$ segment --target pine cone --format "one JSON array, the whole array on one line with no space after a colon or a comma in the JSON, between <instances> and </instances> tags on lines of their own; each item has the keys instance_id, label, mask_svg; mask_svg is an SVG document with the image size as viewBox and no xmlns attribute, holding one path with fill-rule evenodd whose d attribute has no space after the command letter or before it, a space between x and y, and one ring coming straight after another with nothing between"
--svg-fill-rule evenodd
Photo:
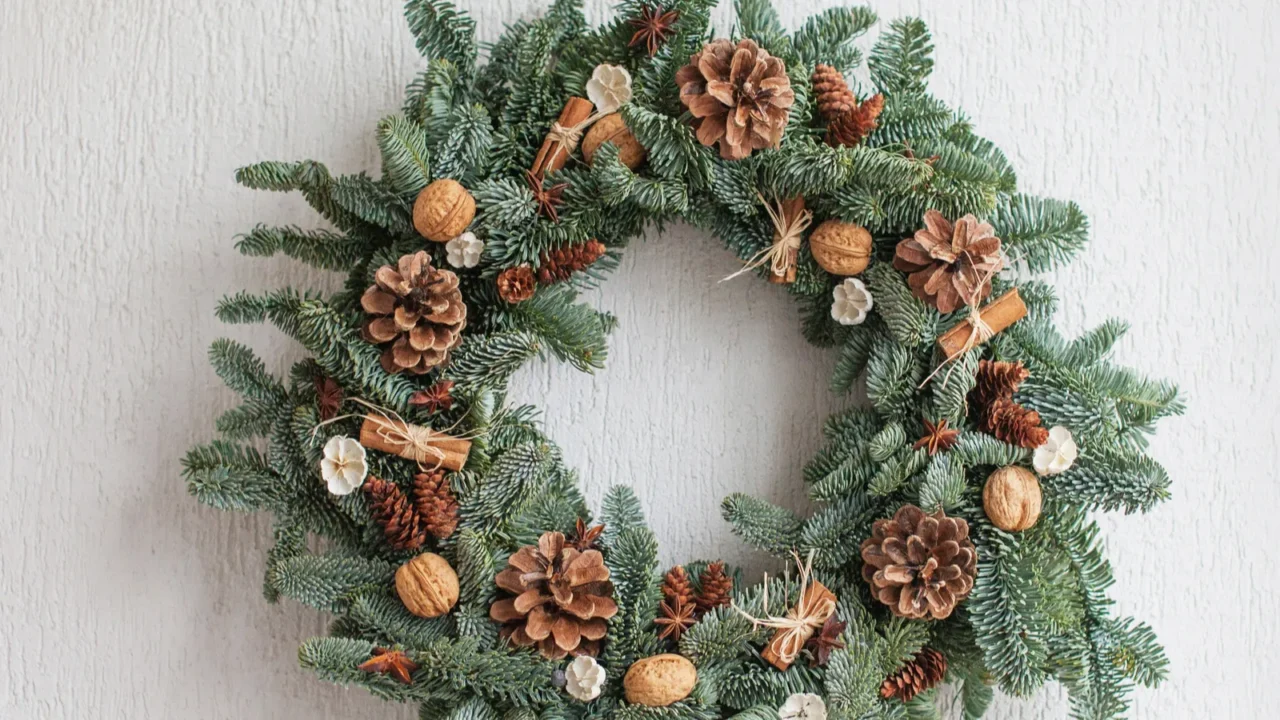
<instances>
[{"instance_id":1,"label":"pine cone","mask_svg":"<svg viewBox=\"0 0 1280 720\"><path fill-rule=\"evenodd\" d=\"M900 271L909 273L908 283L916 297L936 307L940 312L951 313L967 304L977 306L991 293L991 277L1004 266L1000 250L1001 242L989 224L981 223L972 215L965 215L953 224L937 211L929 209L924 216L925 228L917 231L913 237L902 240L897 246L893 265Z\"/></svg>"},{"instance_id":2,"label":"pine cone","mask_svg":"<svg viewBox=\"0 0 1280 720\"><path fill-rule=\"evenodd\" d=\"M880 693L884 699L896 698L904 702L910 702L916 695L939 685L944 680L947 668L945 656L931 648L923 648L914 659L884 681Z\"/></svg>"},{"instance_id":3,"label":"pine cone","mask_svg":"<svg viewBox=\"0 0 1280 720\"><path fill-rule=\"evenodd\" d=\"M441 539L449 538L456 529L459 521L458 515L459 505L451 489L446 473L442 468L429 473L416 474L414 478L414 491L415 507L421 519L425 530L435 537Z\"/></svg>"},{"instance_id":4,"label":"pine cone","mask_svg":"<svg viewBox=\"0 0 1280 720\"><path fill-rule=\"evenodd\" d=\"M678 604L684 606L693 606L695 601L690 581L683 566L676 565L666 574L662 587L662 595L674 607Z\"/></svg>"},{"instance_id":5,"label":"pine cone","mask_svg":"<svg viewBox=\"0 0 1280 720\"><path fill-rule=\"evenodd\" d=\"M429 255L423 250L400 258L397 269L385 264L375 272L375 283L362 296L361 305L369 317L364 324L362 333L366 341L377 344L391 343L382 353L381 364L388 373L408 372L422 374L447 361L448 352L462 342L461 332L465 328L467 310L458 287L458 278L452 271L431 267Z\"/></svg>"},{"instance_id":6,"label":"pine cone","mask_svg":"<svg viewBox=\"0 0 1280 720\"><path fill-rule=\"evenodd\" d=\"M726 574L724 562L714 562L709 564L700 576L700 591L695 602L700 613L705 613L716 608L730 605L733 585L732 577Z\"/></svg>"},{"instance_id":7,"label":"pine cone","mask_svg":"<svg viewBox=\"0 0 1280 720\"><path fill-rule=\"evenodd\" d=\"M712 42L690 57L690 63L677 72L676 81L680 88L680 99L693 115L697 138L705 147L719 143L721 157L728 160L744 159L757 149L779 146L795 97L782 60L761 49L752 40L744 39L735 44L722 38Z\"/></svg>"},{"instance_id":8,"label":"pine cone","mask_svg":"<svg viewBox=\"0 0 1280 720\"><path fill-rule=\"evenodd\" d=\"M973 586L977 568L976 549L970 540L968 522L959 518L948 518L941 510L929 516L916 506L906 504L890 519L877 520L873 525L873 535L861 545L861 555L864 561L863 577L871 586L873 595L897 616L914 619L926 618L943 619L949 616L956 605L967 597Z\"/></svg>"},{"instance_id":9,"label":"pine cone","mask_svg":"<svg viewBox=\"0 0 1280 720\"><path fill-rule=\"evenodd\" d=\"M877 119L883 109L884 103L883 95L876 94L859 105L849 88L842 73L833 67L818 63L811 77L812 90L816 96L820 115L828 122L827 144L834 146L856 146L877 126Z\"/></svg>"},{"instance_id":10,"label":"pine cone","mask_svg":"<svg viewBox=\"0 0 1280 720\"><path fill-rule=\"evenodd\" d=\"M395 549L408 551L417 550L426 542L427 534L420 517L410 501L394 482L370 476L364 486L369 499L372 514L377 523L382 526L386 540Z\"/></svg>"},{"instance_id":11,"label":"pine cone","mask_svg":"<svg viewBox=\"0 0 1280 720\"><path fill-rule=\"evenodd\" d=\"M532 297L536 289L535 278L532 270L525 265L505 269L498 275L496 283L500 297L507 303L516 304Z\"/></svg>"},{"instance_id":12,"label":"pine cone","mask_svg":"<svg viewBox=\"0 0 1280 720\"><path fill-rule=\"evenodd\" d=\"M618 608L612 597L613 587L601 553L595 550L580 552L566 545L565 536L557 531L542 534L536 546L524 546L509 558L508 567L496 576L498 587L516 596L498 600L491 606L490 617L503 625L502 632L514 645L522 647L536 646L545 658L557 660L569 655L597 655L607 630L607 620L616 615Z\"/></svg>"},{"instance_id":13,"label":"pine cone","mask_svg":"<svg viewBox=\"0 0 1280 720\"><path fill-rule=\"evenodd\" d=\"M1009 399L1002 398L995 401L986 412L982 428L1004 442L1025 448L1034 449L1045 443L1049 436L1048 430L1040 425L1041 419L1037 411L1028 409Z\"/></svg>"},{"instance_id":14,"label":"pine cone","mask_svg":"<svg viewBox=\"0 0 1280 720\"><path fill-rule=\"evenodd\" d=\"M984 410L990 407L997 399L1010 399L1022 382L1029 378L1030 372L1019 362L1009 362L980 360L975 379L975 385L967 397L971 407Z\"/></svg>"},{"instance_id":15,"label":"pine cone","mask_svg":"<svg viewBox=\"0 0 1280 720\"><path fill-rule=\"evenodd\" d=\"M982 360L979 364L975 385L968 396L971 414L981 429L1005 442L1027 448L1040 447L1048 438L1048 431L1040 426L1041 418L1037 412L1024 408L1013 400L1013 395L1019 385L1031 375L1021 363Z\"/></svg>"},{"instance_id":16,"label":"pine cone","mask_svg":"<svg viewBox=\"0 0 1280 720\"><path fill-rule=\"evenodd\" d=\"M587 242L550 251L542 255L537 275L539 283L547 285L566 280L575 272L580 272L596 262L605 252L605 246L597 240L592 239Z\"/></svg>"}]
</instances>

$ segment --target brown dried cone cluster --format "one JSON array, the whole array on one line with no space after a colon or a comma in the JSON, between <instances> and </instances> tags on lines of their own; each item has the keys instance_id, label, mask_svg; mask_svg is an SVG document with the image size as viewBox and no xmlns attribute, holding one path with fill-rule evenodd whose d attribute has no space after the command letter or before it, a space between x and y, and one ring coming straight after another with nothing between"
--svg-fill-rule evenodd
<instances>
[{"instance_id":1,"label":"brown dried cone cluster","mask_svg":"<svg viewBox=\"0 0 1280 720\"><path fill-rule=\"evenodd\" d=\"M914 659L884 681L880 693L884 699L895 698L908 703L918 694L940 685L945 677L947 666L945 655L931 648L923 648Z\"/></svg>"},{"instance_id":2,"label":"brown dried cone cluster","mask_svg":"<svg viewBox=\"0 0 1280 720\"><path fill-rule=\"evenodd\" d=\"M452 535L458 524L458 504L450 489L447 477L443 469L416 475L414 481L414 498L412 502L395 483L371 476L364 485L374 519L383 529L386 540L395 550L416 551L426 543L428 535L443 539Z\"/></svg>"},{"instance_id":3,"label":"brown dried cone cluster","mask_svg":"<svg viewBox=\"0 0 1280 720\"><path fill-rule=\"evenodd\" d=\"M695 602L700 613L705 613L716 608L728 606L731 601L731 595L733 587L733 579L726 571L724 562L711 562L699 577L700 590Z\"/></svg>"},{"instance_id":4,"label":"brown dried cone cluster","mask_svg":"<svg viewBox=\"0 0 1280 720\"><path fill-rule=\"evenodd\" d=\"M966 305L978 305L991 293L991 279L1003 266L1000 238L995 237L992 225L980 222L972 215L965 215L953 224L936 210L928 210L924 217L925 227L897 245L893 264L895 268L908 274L908 284L916 297L945 313L953 312Z\"/></svg>"},{"instance_id":5,"label":"brown dried cone cluster","mask_svg":"<svg viewBox=\"0 0 1280 720\"><path fill-rule=\"evenodd\" d=\"M515 304L525 301L532 297L536 289L536 280L533 270L526 265L504 269L497 277L496 284L500 296L506 303Z\"/></svg>"},{"instance_id":6,"label":"brown dried cone cluster","mask_svg":"<svg viewBox=\"0 0 1280 720\"><path fill-rule=\"evenodd\" d=\"M501 634L517 647L535 647L547 659L561 659L568 655L597 655L607 630L607 621L617 613L609 571L597 549L581 552L567 545L563 533L549 532L541 536L536 546L523 547L510 557L507 568L496 576L497 586L515 596L498 600L490 608L490 618L503 625Z\"/></svg>"},{"instance_id":7,"label":"brown dried cone cluster","mask_svg":"<svg viewBox=\"0 0 1280 720\"><path fill-rule=\"evenodd\" d=\"M447 474L442 468L431 472L417 474L414 478L414 494L415 506L425 530L438 539L444 539L450 537L456 529L459 521L459 504L451 489Z\"/></svg>"},{"instance_id":8,"label":"brown dried cone cluster","mask_svg":"<svg viewBox=\"0 0 1280 720\"><path fill-rule=\"evenodd\" d=\"M368 342L387 345L381 357L381 365L389 373L407 371L416 374L423 374L444 363L450 351L462 342L462 332L466 325L467 310L458 287L458 277L451 271L432 267L428 254L424 250L400 258L397 269L385 264L375 272L375 284L368 288L361 298L361 304L368 317L361 332Z\"/></svg>"},{"instance_id":9,"label":"brown dried cone cluster","mask_svg":"<svg viewBox=\"0 0 1280 720\"><path fill-rule=\"evenodd\" d=\"M980 360L975 385L968 395L970 413L981 430L990 434L1005 442L1027 448L1037 448L1048 440L1048 431L1041 426L1041 419L1038 412L1025 408L1012 399L1019 385L1031 375L1020 362L1011 362Z\"/></svg>"},{"instance_id":10,"label":"brown dried cone cluster","mask_svg":"<svg viewBox=\"0 0 1280 720\"><path fill-rule=\"evenodd\" d=\"M829 124L825 142L833 146L854 146L862 142L877 125L877 120L884 107L883 95L877 94L859 104L850 90L842 73L834 67L818 63L810 79L821 117Z\"/></svg>"},{"instance_id":11,"label":"brown dried cone cluster","mask_svg":"<svg viewBox=\"0 0 1280 720\"><path fill-rule=\"evenodd\" d=\"M863 577L870 584L873 595L897 616L913 619L933 618L942 619L949 617L956 605L967 597L972 589L977 569L976 549L969 537L968 523L964 519L947 517L941 510L930 516L916 506L908 505L898 510L893 519L881 519L874 522L872 537L861 544L861 555L864 561Z\"/></svg>"},{"instance_id":12,"label":"brown dried cone cluster","mask_svg":"<svg viewBox=\"0 0 1280 720\"><path fill-rule=\"evenodd\" d=\"M708 44L690 58L690 62L676 73L676 81L680 88L680 100L692 113L698 141L705 146L719 145L721 158L737 161L749 156L754 150L779 146L795 97L782 60L772 56L751 40L745 38L736 44L724 38Z\"/></svg>"},{"instance_id":13,"label":"brown dried cone cluster","mask_svg":"<svg viewBox=\"0 0 1280 720\"><path fill-rule=\"evenodd\" d=\"M374 519L383 528L385 539L394 549L409 551L418 549L426 542L427 533L419 515L413 504L394 482L370 476L364 485Z\"/></svg>"},{"instance_id":14,"label":"brown dried cone cluster","mask_svg":"<svg viewBox=\"0 0 1280 720\"><path fill-rule=\"evenodd\" d=\"M541 257L537 277L539 283L547 285L566 280L573 274L585 270L605 254L605 246L596 239L591 239L586 242L561 248L544 253Z\"/></svg>"}]
</instances>

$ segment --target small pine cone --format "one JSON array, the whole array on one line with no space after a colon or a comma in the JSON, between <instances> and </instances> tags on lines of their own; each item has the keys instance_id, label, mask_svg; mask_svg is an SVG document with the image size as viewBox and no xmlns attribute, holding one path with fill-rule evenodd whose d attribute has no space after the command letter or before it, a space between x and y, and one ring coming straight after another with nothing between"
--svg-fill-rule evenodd
<instances>
[{"instance_id":1,"label":"small pine cone","mask_svg":"<svg viewBox=\"0 0 1280 720\"><path fill-rule=\"evenodd\" d=\"M1019 362L1009 362L980 360L976 376L975 385L968 395L969 404L982 414L999 399L1010 399L1022 382L1029 378L1030 372Z\"/></svg>"},{"instance_id":2,"label":"small pine cone","mask_svg":"<svg viewBox=\"0 0 1280 720\"><path fill-rule=\"evenodd\" d=\"M732 600L730 596L733 586L733 579L725 572L725 564L721 562L714 562L709 564L700 576L700 592L695 601L700 612L704 613L719 607L728 606Z\"/></svg>"},{"instance_id":3,"label":"small pine cone","mask_svg":"<svg viewBox=\"0 0 1280 720\"><path fill-rule=\"evenodd\" d=\"M377 523L383 527L386 540L394 549L409 551L418 549L426 542L427 534L420 517L413 505L395 483L370 476L364 486L370 502L372 514Z\"/></svg>"},{"instance_id":4,"label":"small pine cone","mask_svg":"<svg viewBox=\"0 0 1280 720\"><path fill-rule=\"evenodd\" d=\"M507 303L516 304L532 297L536 288L534 273L528 266L523 265L503 270L497 278L496 283L500 297Z\"/></svg>"},{"instance_id":5,"label":"small pine cone","mask_svg":"<svg viewBox=\"0 0 1280 720\"><path fill-rule=\"evenodd\" d=\"M439 469L429 473L416 474L414 480L414 495L416 509L422 520L425 530L435 537L441 539L450 537L456 529L459 521L458 517L459 505L451 490L449 481L445 471Z\"/></svg>"},{"instance_id":6,"label":"small pine cone","mask_svg":"<svg viewBox=\"0 0 1280 720\"><path fill-rule=\"evenodd\" d=\"M694 604L694 597L690 581L683 566L676 565L666 574L662 587L662 594L672 606L690 606Z\"/></svg>"},{"instance_id":7,"label":"small pine cone","mask_svg":"<svg viewBox=\"0 0 1280 720\"><path fill-rule=\"evenodd\" d=\"M542 255L537 275L539 283L547 285L566 280L575 272L580 272L596 262L605 252L605 246L595 238L583 243L553 250Z\"/></svg>"},{"instance_id":8,"label":"small pine cone","mask_svg":"<svg viewBox=\"0 0 1280 720\"><path fill-rule=\"evenodd\" d=\"M1028 409L1009 399L1001 398L992 403L984 418L983 429L1002 441L1011 444L1030 449L1036 448L1048 441L1049 431L1041 425L1041 419L1037 411Z\"/></svg>"},{"instance_id":9,"label":"small pine cone","mask_svg":"<svg viewBox=\"0 0 1280 720\"><path fill-rule=\"evenodd\" d=\"M884 97L878 94L859 104L849 88L842 73L834 67L818 63L811 77L812 88L817 100L820 114L828 124L827 143L833 146L856 146L877 126L877 120L884 107Z\"/></svg>"},{"instance_id":10,"label":"small pine cone","mask_svg":"<svg viewBox=\"0 0 1280 720\"><path fill-rule=\"evenodd\" d=\"M850 90L842 73L834 67L823 64L817 64L811 76L812 91L817 100L818 108L823 119L829 121L853 109L857 104L854 95Z\"/></svg>"},{"instance_id":11,"label":"small pine cone","mask_svg":"<svg viewBox=\"0 0 1280 720\"><path fill-rule=\"evenodd\" d=\"M923 648L914 659L884 681L880 693L884 699L896 698L904 702L909 702L918 694L937 686L944 680L947 668L946 658L939 652L930 648Z\"/></svg>"}]
</instances>

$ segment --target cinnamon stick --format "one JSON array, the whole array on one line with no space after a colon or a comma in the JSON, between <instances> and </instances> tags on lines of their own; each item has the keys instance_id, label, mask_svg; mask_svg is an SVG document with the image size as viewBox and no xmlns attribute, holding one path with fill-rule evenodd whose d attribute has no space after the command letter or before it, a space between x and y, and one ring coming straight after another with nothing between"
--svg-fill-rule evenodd
<instances>
[{"instance_id":1,"label":"cinnamon stick","mask_svg":"<svg viewBox=\"0 0 1280 720\"><path fill-rule=\"evenodd\" d=\"M993 333L999 333L1024 317L1028 311L1016 287L980 309L981 319L989 326ZM939 336L937 342L945 357L951 358L964 352L974 329L967 318ZM975 345L982 342L981 338L976 338Z\"/></svg>"},{"instance_id":2,"label":"cinnamon stick","mask_svg":"<svg viewBox=\"0 0 1280 720\"><path fill-rule=\"evenodd\" d=\"M833 609L837 598L834 593L817 581L813 581L807 586L804 598L798 605L813 608L829 600ZM789 668L793 661L785 661L780 657L781 645L788 631L782 630L777 630L768 645L760 652L763 658L780 670L785 670ZM811 636L816 630L810 629L807 636ZM827 618L823 617L820 621L825 622Z\"/></svg>"},{"instance_id":3,"label":"cinnamon stick","mask_svg":"<svg viewBox=\"0 0 1280 720\"><path fill-rule=\"evenodd\" d=\"M565 147L549 133L543 142L532 167L532 172L539 177L562 168L576 147ZM595 108L589 100L579 97L570 97L558 118L557 123L566 128L574 127L589 117Z\"/></svg>"},{"instance_id":4,"label":"cinnamon stick","mask_svg":"<svg viewBox=\"0 0 1280 720\"><path fill-rule=\"evenodd\" d=\"M771 265L767 278L770 283L779 284L788 284L796 282L797 273L798 249L788 248L786 256L785 270L781 275L774 272ZM797 195L780 203L784 221L790 223L805 210L805 198L801 195ZM782 239L776 231L773 239L776 244Z\"/></svg>"},{"instance_id":5,"label":"cinnamon stick","mask_svg":"<svg viewBox=\"0 0 1280 720\"><path fill-rule=\"evenodd\" d=\"M404 458L416 461L427 467L441 467L455 471L461 470L467 461L472 441L458 438L423 427L394 420L378 414L366 415L360 431L359 443L365 447L397 455Z\"/></svg>"}]
</instances>

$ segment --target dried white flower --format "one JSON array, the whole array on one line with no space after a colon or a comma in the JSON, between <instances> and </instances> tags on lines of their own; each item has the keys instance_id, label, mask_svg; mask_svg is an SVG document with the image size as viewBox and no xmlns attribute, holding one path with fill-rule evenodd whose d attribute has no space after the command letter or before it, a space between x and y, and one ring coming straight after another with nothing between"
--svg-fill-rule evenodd
<instances>
[{"instance_id":1,"label":"dried white flower","mask_svg":"<svg viewBox=\"0 0 1280 720\"><path fill-rule=\"evenodd\" d=\"M632 79L629 73L624 67L605 64L596 65L591 78L586 83L587 96L600 114L608 114L616 111L632 98Z\"/></svg>"},{"instance_id":2,"label":"dried white flower","mask_svg":"<svg viewBox=\"0 0 1280 720\"><path fill-rule=\"evenodd\" d=\"M797 693L791 695L778 711L778 717L782 720L827 720L827 709L823 700L820 696L810 693Z\"/></svg>"},{"instance_id":3,"label":"dried white flower","mask_svg":"<svg viewBox=\"0 0 1280 720\"><path fill-rule=\"evenodd\" d=\"M478 264L485 246L484 242L476 237L474 233L468 231L449 241L446 245L447 259L450 265L460 268L473 268Z\"/></svg>"},{"instance_id":4,"label":"dried white flower","mask_svg":"<svg viewBox=\"0 0 1280 720\"><path fill-rule=\"evenodd\" d=\"M1071 433L1068 429L1062 426L1055 426L1049 432L1048 440L1036 449L1033 456L1033 465L1038 474L1042 476L1059 474L1070 468L1078 457L1078 449Z\"/></svg>"},{"instance_id":5,"label":"dried white flower","mask_svg":"<svg viewBox=\"0 0 1280 720\"><path fill-rule=\"evenodd\" d=\"M321 472L330 492L336 495L347 495L359 488L363 484L368 472L365 448L356 440L343 436L334 436L324 445Z\"/></svg>"},{"instance_id":6,"label":"dried white flower","mask_svg":"<svg viewBox=\"0 0 1280 720\"><path fill-rule=\"evenodd\" d=\"M606 680L606 672L593 657L583 655L576 658L570 663L565 672L566 682L566 690L571 696L580 701L585 702L598 698L601 693Z\"/></svg>"},{"instance_id":7,"label":"dried white flower","mask_svg":"<svg viewBox=\"0 0 1280 720\"><path fill-rule=\"evenodd\" d=\"M855 325L863 323L875 303L870 292L862 281L855 278L847 278L833 289L833 303L831 312L832 318L843 325Z\"/></svg>"}]
</instances>

